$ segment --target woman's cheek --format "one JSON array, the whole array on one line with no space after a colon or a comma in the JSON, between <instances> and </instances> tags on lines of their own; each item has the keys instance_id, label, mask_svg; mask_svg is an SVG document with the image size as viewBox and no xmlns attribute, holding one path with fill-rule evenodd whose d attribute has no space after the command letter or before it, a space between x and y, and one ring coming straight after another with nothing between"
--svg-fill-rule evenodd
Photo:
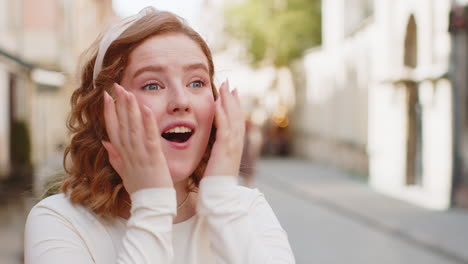
<instances>
[{"instance_id":1,"label":"woman's cheek","mask_svg":"<svg viewBox=\"0 0 468 264\"><path fill-rule=\"evenodd\" d=\"M165 110L165 108L160 106L163 105L159 102L157 102L156 98L152 97L145 96L144 94L136 94L136 98L139 105L140 111L142 111L143 107L143 106L147 106L150 109L154 116L157 122L158 127L160 124L161 119Z\"/></svg>"}]
</instances>

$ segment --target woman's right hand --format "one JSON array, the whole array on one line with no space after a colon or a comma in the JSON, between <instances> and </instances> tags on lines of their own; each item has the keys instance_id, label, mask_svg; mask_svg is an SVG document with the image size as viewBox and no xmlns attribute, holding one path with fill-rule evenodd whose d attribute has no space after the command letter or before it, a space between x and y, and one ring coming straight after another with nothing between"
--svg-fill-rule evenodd
<instances>
[{"instance_id":1,"label":"woman's right hand","mask_svg":"<svg viewBox=\"0 0 468 264\"><path fill-rule=\"evenodd\" d=\"M139 106L134 95L130 92L128 92L121 86L115 83L114 85L116 97L116 103L107 92L104 92L104 113L106 128L110 141L102 141L103 145L109 154L109 160L112 166L120 176L122 178L123 184L129 194L141 189L152 188L173 187L172 179L167 164L166 160L161 148L160 139L160 134L157 123L151 110L146 106Z\"/></svg>"}]
</instances>

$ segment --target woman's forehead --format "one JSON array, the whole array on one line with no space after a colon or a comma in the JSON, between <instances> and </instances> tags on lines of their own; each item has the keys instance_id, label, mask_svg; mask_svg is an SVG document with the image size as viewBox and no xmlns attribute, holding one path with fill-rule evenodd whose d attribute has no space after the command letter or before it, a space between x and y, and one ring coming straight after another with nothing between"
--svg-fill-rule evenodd
<instances>
[{"instance_id":1,"label":"woman's forehead","mask_svg":"<svg viewBox=\"0 0 468 264\"><path fill-rule=\"evenodd\" d=\"M206 57L199 44L190 38L183 34L166 34L149 38L133 50L129 58L129 66L133 71L137 71L140 67L153 66L159 68L173 67L186 68L191 65L202 65L208 70L208 62Z\"/></svg>"}]
</instances>

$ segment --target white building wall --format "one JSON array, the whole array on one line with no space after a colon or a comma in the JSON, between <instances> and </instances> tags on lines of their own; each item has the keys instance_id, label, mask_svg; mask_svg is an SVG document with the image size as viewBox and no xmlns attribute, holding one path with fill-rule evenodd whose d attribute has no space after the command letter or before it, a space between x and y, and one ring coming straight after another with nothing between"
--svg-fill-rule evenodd
<instances>
[{"instance_id":1,"label":"white building wall","mask_svg":"<svg viewBox=\"0 0 468 264\"><path fill-rule=\"evenodd\" d=\"M0 57L0 177L7 177L10 170L10 104L9 73L17 70L12 68L12 65L8 59L3 60ZM13 54L17 54L19 50L18 43L19 36L16 31L19 25L19 12L20 2L18 1L0 0L0 49Z\"/></svg>"},{"instance_id":2,"label":"white building wall","mask_svg":"<svg viewBox=\"0 0 468 264\"><path fill-rule=\"evenodd\" d=\"M29 44L24 45L23 53L24 57L35 63L41 63L47 65L51 65L55 67L62 47L58 45L57 35L55 32L47 31L32 30L24 32L24 42Z\"/></svg>"},{"instance_id":3,"label":"white building wall","mask_svg":"<svg viewBox=\"0 0 468 264\"><path fill-rule=\"evenodd\" d=\"M8 51L8 52L17 53L20 48L20 38L19 29L21 25L21 1L0 0L0 47Z\"/></svg>"},{"instance_id":4,"label":"white building wall","mask_svg":"<svg viewBox=\"0 0 468 264\"><path fill-rule=\"evenodd\" d=\"M384 193L428 208L444 209L450 206L452 175L452 136L452 88L450 82L442 76L448 72L450 60L450 37L448 29L451 0L375 0L373 17L365 20L360 28L350 34L345 32L343 17L344 0L323 0L323 46L306 54L298 64L303 76L298 78L307 84L304 90L300 90L301 98L297 110L295 129L300 132L296 138L296 144L299 154L350 169L368 166L370 185ZM421 185L406 185L407 139L407 89L404 84L409 79L419 84L419 99L422 106L423 146L423 181ZM415 18L417 29L418 66L413 70L404 66L405 42L407 24L411 15ZM349 73L355 68L356 74Z\"/></svg>"},{"instance_id":5,"label":"white building wall","mask_svg":"<svg viewBox=\"0 0 468 264\"><path fill-rule=\"evenodd\" d=\"M392 190L404 184L404 180L401 176L405 175L406 151L406 96L403 87L397 88L388 83L373 86L369 93L369 121L369 168L370 182L371 186L388 193Z\"/></svg>"},{"instance_id":6,"label":"white building wall","mask_svg":"<svg viewBox=\"0 0 468 264\"><path fill-rule=\"evenodd\" d=\"M323 2L323 36L324 42L322 47L310 50L296 66L296 75L303 75L295 78L298 91L298 104L295 110L295 119L294 126L295 134L294 139L295 153L310 159L330 164L361 174L368 174L367 144L368 138L368 88L370 77L370 35L373 31L370 18L366 20L359 26L364 28L345 37L344 33L345 21L337 22L333 18L338 17L344 7L344 1L333 0Z\"/></svg>"},{"instance_id":7,"label":"white building wall","mask_svg":"<svg viewBox=\"0 0 468 264\"><path fill-rule=\"evenodd\" d=\"M32 140L34 149L32 158L35 164L41 164L56 153L59 144L64 145L67 141L67 131L66 124L67 118L70 108L68 104L68 101L64 100L63 91L57 91L55 92L36 92L35 99L32 105L32 125L34 128L34 132L32 135ZM59 87L58 89L63 89L63 87ZM34 89L38 89L37 85Z\"/></svg>"},{"instance_id":8,"label":"white building wall","mask_svg":"<svg viewBox=\"0 0 468 264\"><path fill-rule=\"evenodd\" d=\"M374 125L370 127L372 137L369 142L370 148L370 184L378 190L398 198L406 200L431 209L444 209L450 207L450 201L452 178L451 173L453 160L452 153L451 84L446 80L440 80L435 85L430 82L422 84L419 90L426 90L427 94L423 96L423 126L423 182L421 186L406 186L406 113L405 94L402 88L396 88L392 85L385 85L374 87L378 92L370 93L371 108L370 115Z\"/></svg>"},{"instance_id":9,"label":"white building wall","mask_svg":"<svg viewBox=\"0 0 468 264\"><path fill-rule=\"evenodd\" d=\"M423 183L423 187L428 194L421 198L421 203L427 202L429 207L444 209L450 206L451 189L452 181L452 166L453 162L452 147L452 117L452 88L448 80L440 80L434 84L428 82L426 87L420 87L427 90L429 94L427 102L425 102L424 135L426 147L424 155L425 159L424 163L425 179Z\"/></svg>"},{"instance_id":10,"label":"white building wall","mask_svg":"<svg viewBox=\"0 0 468 264\"><path fill-rule=\"evenodd\" d=\"M327 48L331 48L334 46L342 44L345 37L344 27L346 22L344 21L345 15L345 11L344 7L345 3L343 0L327 0L322 2L322 47Z\"/></svg>"},{"instance_id":11,"label":"white building wall","mask_svg":"<svg viewBox=\"0 0 468 264\"><path fill-rule=\"evenodd\" d=\"M369 93L369 132L370 182L373 187L387 194L433 209L444 209L450 206L452 170L452 101L451 86L447 79L439 78L448 71L450 48L448 28L450 1L432 1L415 0L411 1L392 1L394 9L390 9L389 1L376 1L376 38L385 39L386 45L381 41L376 41L374 54L378 54L373 61L375 71L373 83ZM423 181L421 185L406 185L406 146L407 116L405 88L399 81L404 79L410 79L419 83L419 95L423 110L422 122L423 128ZM404 43L407 24L411 14L415 17L417 27L418 49L418 66L413 71L404 67Z\"/></svg>"}]
</instances>

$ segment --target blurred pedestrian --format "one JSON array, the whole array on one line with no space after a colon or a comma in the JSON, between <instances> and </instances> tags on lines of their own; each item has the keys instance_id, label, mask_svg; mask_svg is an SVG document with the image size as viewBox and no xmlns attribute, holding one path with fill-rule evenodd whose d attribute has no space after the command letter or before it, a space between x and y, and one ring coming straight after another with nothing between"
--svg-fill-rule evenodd
<instances>
[{"instance_id":1,"label":"blurred pedestrian","mask_svg":"<svg viewBox=\"0 0 468 264\"><path fill-rule=\"evenodd\" d=\"M147 8L136 15L119 22L102 35L90 48L90 56L83 68L80 87L72 94L72 111L68 125L72 133L72 139L64 154L70 159L65 169L67 173L61 188L62 193L50 196L37 204L29 214L25 231L25 264L66 263L72 264L101 263L185 263L237 263L250 264L281 262L294 264L294 258L285 233L268 203L258 190L237 186L237 175L240 164L245 126L237 90L229 92L229 82L223 82L218 93L213 83L214 66L209 48L203 39L180 18L170 13Z\"/></svg>"}]
</instances>

